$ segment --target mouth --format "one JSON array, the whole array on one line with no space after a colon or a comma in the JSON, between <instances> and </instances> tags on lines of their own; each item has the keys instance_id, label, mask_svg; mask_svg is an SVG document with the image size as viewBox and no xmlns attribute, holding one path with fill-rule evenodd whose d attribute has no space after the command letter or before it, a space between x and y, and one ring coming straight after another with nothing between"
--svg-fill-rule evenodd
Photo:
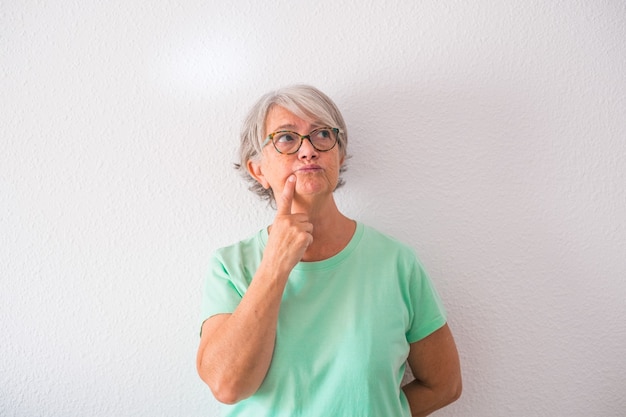
<instances>
[{"instance_id":1,"label":"mouth","mask_svg":"<svg viewBox=\"0 0 626 417\"><path fill-rule=\"evenodd\" d=\"M307 173L321 171L322 169L320 166L316 165L307 165L297 169L296 172L300 172Z\"/></svg>"}]
</instances>

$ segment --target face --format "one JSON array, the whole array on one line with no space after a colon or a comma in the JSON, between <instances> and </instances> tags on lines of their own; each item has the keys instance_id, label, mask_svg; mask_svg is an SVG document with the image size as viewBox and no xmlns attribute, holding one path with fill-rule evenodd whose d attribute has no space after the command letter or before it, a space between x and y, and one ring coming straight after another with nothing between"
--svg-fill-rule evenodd
<instances>
[{"instance_id":1,"label":"face","mask_svg":"<svg viewBox=\"0 0 626 417\"><path fill-rule=\"evenodd\" d=\"M343 162L338 145L329 151L323 152L317 151L306 138L296 153L288 155L278 153L271 142L263 148L260 160L255 162L249 160L247 166L250 173L263 187L272 189L275 196L280 196L285 183L290 174L295 174L297 178L296 187L296 197L308 197L332 194L337 184L339 176L339 170ZM302 135L306 135L315 128L321 127L321 124L312 123L300 118L284 108L279 106L274 106L269 111L266 120L266 136L279 130L288 130L296 132Z\"/></svg>"}]
</instances>

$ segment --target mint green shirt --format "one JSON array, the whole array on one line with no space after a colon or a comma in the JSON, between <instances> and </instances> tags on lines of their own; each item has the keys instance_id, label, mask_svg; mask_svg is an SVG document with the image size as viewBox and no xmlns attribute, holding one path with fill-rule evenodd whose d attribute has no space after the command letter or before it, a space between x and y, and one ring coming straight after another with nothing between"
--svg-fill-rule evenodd
<instances>
[{"instance_id":1,"label":"mint green shirt","mask_svg":"<svg viewBox=\"0 0 626 417\"><path fill-rule=\"evenodd\" d=\"M444 308L429 278L412 250L403 244L358 222L354 236L342 251L329 259L317 262L301 262L293 269L285 288L278 320L275 349L268 373L260 388L253 396L236 404L224 406L223 416L278 417L385 417L410 416L408 403L400 387L410 344L427 336L444 325L446 321ZM245 293L262 258L268 235L266 228L253 236L234 245L217 250L211 260L210 267L203 289L202 320L221 313L232 313Z\"/></svg>"}]
</instances>

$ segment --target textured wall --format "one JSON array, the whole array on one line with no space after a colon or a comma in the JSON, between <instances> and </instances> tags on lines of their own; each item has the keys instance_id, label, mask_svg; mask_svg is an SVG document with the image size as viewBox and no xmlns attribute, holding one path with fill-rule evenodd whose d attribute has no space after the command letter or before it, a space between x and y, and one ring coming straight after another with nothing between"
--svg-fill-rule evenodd
<instances>
[{"instance_id":1,"label":"textured wall","mask_svg":"<svg viewBox=\"0 0 626 417\"><path fill-rule=\"evenodd\" d=\"M348 183L336 196L345 212L415 246L444 297L463 362L465 390L462 398L438 416L622 416L626 407L626 188L626 6L621 1L477 1L427 1L215 2L187 1L48 2L23 0L0 3L0 416L216 416L218 407L195 373L200 285L210 251L246 236L270 222L273 213L251 195L232 169L238 127L250 103L268 89L294 82L310 82L330 94L344 111L351 135Z\"/></svg>"}]
</instances>

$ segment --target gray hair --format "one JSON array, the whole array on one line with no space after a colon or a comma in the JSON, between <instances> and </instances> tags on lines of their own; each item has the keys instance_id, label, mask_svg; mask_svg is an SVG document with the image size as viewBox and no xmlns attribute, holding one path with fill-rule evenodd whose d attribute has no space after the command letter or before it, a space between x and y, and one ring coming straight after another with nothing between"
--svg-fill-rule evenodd
<instances>
[{"instance_id":1,"label":"gray hair","mask_svg":"<svg viewBox=\"0 0 626 417\"><path fill-rule=\"evenodd\" d=\"M304 120L329 127L339 128L341 132L338 136L338 144L340 156L347 158L347 143L348 139L347 130L343 117L334 102L325 94L314 87L306 85L293 85L270 92L262 96L251 109L244 121L240 135L239 162L235 163L235 167L250 184L249 189L273 205L275 201L272 188L266 189L254 178L250 174L247 169L247 163L251 160L257 162L261 158L262 150L261 145L265 138L266 124L266 119L269 112L273 107L278 106L282 107ZM336 189L344 184L344 180L340 176ZM346 172L345 162L340 168L340 173Z\"/></svg>"}]
</instances>

